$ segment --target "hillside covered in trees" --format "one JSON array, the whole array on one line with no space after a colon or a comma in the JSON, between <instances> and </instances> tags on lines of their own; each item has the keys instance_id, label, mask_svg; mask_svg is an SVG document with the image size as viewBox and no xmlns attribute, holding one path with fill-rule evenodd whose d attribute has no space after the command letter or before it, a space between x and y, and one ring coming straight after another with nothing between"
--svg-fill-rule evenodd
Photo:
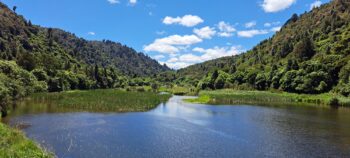
<instances>
[{"instance_id":1,"label":"hillside covered in trees","mask_svg":"<svg viewBox=\"0 0 350 158\"><path fill-rule=\"evenodd\" d=\"M314 9L310 12L299 15L294 14L283 26L282 29L269 39L263 41L251 50L238 56L227 57L195 65L178 71L178 79L185 80L194 80L195 85L200 89L221 89L225 88L242 89L255 89L260 90L275 89L283 91L297 93L317 94L333 91L348 96L350 93L350 10L350 2L347 0L334 0L329 3Z\"/></svg>"},{"instance_id":2,"label":"hillside covered in trees","mask_svg":"<svg viewBox=\"0 0 350 158\"><path fill-rule=\"evenodd\" d=\"M152 77L159 73L171 70L166 66L160 65L157 61L124 45L107 40L99 41L87 41L72 34L59 29L45 28L32 24L30 20L25 19L16 13L17 7L10 9L4 4L0 2L0 104L4 105L10 100L24 96L33 92L37 92L48 91L52 92L68 90L81 89L112 88L120 87L137 84L150 84Z\"/></svg>"}]
</instances>

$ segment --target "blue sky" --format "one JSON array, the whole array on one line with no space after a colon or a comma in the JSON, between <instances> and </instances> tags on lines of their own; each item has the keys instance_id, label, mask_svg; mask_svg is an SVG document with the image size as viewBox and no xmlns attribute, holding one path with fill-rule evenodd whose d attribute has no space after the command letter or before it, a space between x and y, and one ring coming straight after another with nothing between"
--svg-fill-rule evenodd
<instances>
[{"instance_id":1,"label":"blue sky","mask_svg":"<svg viewBox=\"0 0 350 158\"><path fill-rule=\"evenodd\" d=\"M42 26L60 28L73 33L80 37L90 40L98 40L107 39L127 45L156 59L161 63L165 63L169 66L176 69L188 66L189 65L224 56L235 55L250 49L261 41L273 35L294 12L300 14L310 10L311 6L318 6L321 4L329 2L329 0L58 0L0 0L11 7L15 5L18 6L17 12L34 23Z\"/></svg>"}]
</instances>

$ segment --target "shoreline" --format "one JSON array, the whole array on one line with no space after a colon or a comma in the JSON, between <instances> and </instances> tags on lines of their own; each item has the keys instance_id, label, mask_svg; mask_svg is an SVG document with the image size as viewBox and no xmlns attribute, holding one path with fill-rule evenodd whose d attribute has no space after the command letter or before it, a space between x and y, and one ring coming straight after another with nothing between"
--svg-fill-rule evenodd
<instances>
[{"instance_id":1,"label":"shoreline","mask_svg":"<svg viewBox=\"0 0 350 158\"><path fill-rule=\"evenodd\" d=\"M71 111L104 112L113 112L117 113L132 112L144 112L152 109L170 98L169 94L160 95L156 93L148 92L131 92L115 89L106 89L108 90L72 91L67 91L59 93L37 93L21 99L20 98L19 103L29 101L31 107L41 104L52 103L56 105L57 110L71 109ZM0 116L0 134L2 137L0 140L1 147L0 148L0 157L27 157L50 158L55 156L53 154L48 152L37 143L25 136L23 132L15 127L11 127L3 122L2 121ZM131 104L125 104L125 101L133 103ZM119 100L118 98L124 98L124 101ZM9 111L9 116L13 111ZM45 112L46 109L44 108L42 112Z\"/></svg>"},{"instance_id":2,"label":"shoreline","mask_svg":"<svg viewBox=\"0 0 350 158\"><path fill-rule=\"evenodd\" d=\"M198 98L192 99L186 99L184 100L191 103L208 104L214 104L212 105L221 104L227 104L231 105L244 104L293 104L302 106L311 105L321 106L344 107L350 107L350 98L349 98L335 94L330 93L318 94L314 95L308 94L298 94L282 92L260 91L247 91L237 90L223 89L225 90L205 91L201 91L198 96Z\"/></svg>"},{"instance_id":3,"label":"shoreline","mask_svg":"<svg viewBox=\"0 0 350 158\"><path fill-rule=\"evenodd\" d=\"M0 122L0 134L2 137L0 141L1 146L0 149L0 157L28 157L45 158L49 158L54 157L54 155L43 148L37 143L34 141L27 138L24 133L19 130L15 128L10 127Z\"/></svg>"}]
</instances>

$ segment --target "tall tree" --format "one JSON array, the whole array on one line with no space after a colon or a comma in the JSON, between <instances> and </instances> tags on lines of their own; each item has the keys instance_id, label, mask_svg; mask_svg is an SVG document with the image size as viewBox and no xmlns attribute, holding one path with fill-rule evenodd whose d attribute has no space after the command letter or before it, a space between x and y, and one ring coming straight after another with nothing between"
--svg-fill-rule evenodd
<instances>
[{"instance_id":1,"label":"tall tree","mask_svg":"<svg viewBox=\"0 0 350 158\"><path fill-rule=\"evenodd\" d=\"M17 6L13 6L13 11L16 12L17 8Z\"/></svg>"}]
</instances>

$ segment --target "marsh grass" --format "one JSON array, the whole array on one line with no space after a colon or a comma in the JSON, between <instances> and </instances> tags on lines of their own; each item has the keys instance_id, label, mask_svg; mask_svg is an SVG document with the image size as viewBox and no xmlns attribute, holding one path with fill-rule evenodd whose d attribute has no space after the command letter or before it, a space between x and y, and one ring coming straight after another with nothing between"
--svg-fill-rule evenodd
<instances>
[{"instance_id":1,"label":"marsh grass","mask_svg":"<svg viewBox=\"0 0 350 158\"><path fill-rule=\"evenodd\" d=\"M164 94L160 94L149 92L131 92L120 90L115 90L112 89L108 90L103 90L81 91L71 91L59 93L41 93L35 94L26 99L32 104L45 105L50 105L51 108L60 108L69 111L105 112L141 112L150 110L156 107L160 104L167 101L170 97L170 95Z\"/></svg>"},{"instance_id":2,"label":"marsh grass","mask_svg":"<svg viewBox=\"0 0 350 158\"><path fill-rule=\"evenodd\" d=\"M186 96L193 96L197 95L197 92L194 87L188 86L189 87L179 86L176 85L174 86L170 88L171 87L166 87L164 86L159 88L159 91L162 92L167 92L175 95Z\"/></svg>"},{"instance_id":3,"label":"marsh grass","mask_svg":"<svg viewBox=\"0 0 350 158\"><path fill-rule=\"evenodd\" d=\"M315 95L299 94L280 92L258 91L245 91L229 90L225 90L207 91L201 91L198 98L194 99L187 99L186 101L194 103L219 104L284 104L307 105L322 105L327 106L331 105L333 100L336 98L338 101L339 106L350 107L350 98L345 97L335 94L328 93L324 94Z\"/></svg>"},{"instance_id":4,"label":"marsh grass","mask_svg":"<svg viewBox=\"0 0 350 158\"><path fill-rule=\"evenodd\" d=\"M0 124L0 157L3 158L48 158L53 157L53 155L46 152L42 149L35 143L34 142L27 139L20 131L15 129L11 129L3 124L1 122Z\"/></svg>"}]
</instances>

